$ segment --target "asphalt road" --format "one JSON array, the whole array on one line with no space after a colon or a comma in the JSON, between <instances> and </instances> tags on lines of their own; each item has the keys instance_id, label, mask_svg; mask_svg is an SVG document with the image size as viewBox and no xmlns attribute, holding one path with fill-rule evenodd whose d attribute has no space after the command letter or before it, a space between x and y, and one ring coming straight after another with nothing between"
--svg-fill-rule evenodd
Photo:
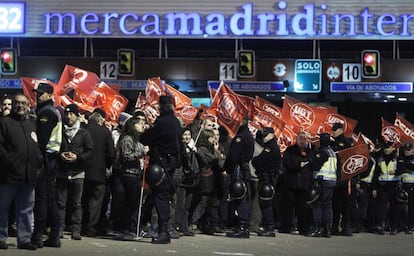
<instances>
[{"instance_id":1,"label":"asphalt road","mask_svg":"<svg viewBox=\"0 0 414 256\"><path fill-rule=\"evenodd\" d=\"M325 238L316 238L285 234L277 234L276 238L270 238L258 237L253 234L250 239L234 239L225 237L224 234L212 236L198 234L194 237L184 237L174 240L169 245L152 245L149 238L136 241L117 241L110 238L94 238L82 237L81 242L63 238L61 248L44 248L33 251L29 251L17 249L15 238L8 238L9 249L0 251L0 255L22 256L27 255L33 256L38 255L79 256L83 255L94 256L118 256L141 255L147 256L154 255L161 256L165 255L174 256L194 255L199 256L207 255L211 256L220 255L250 256L283 255L313 255L322 256L359 255L363 256L368 255L384 256L397 255L414 255L414 235L408 235L401 233L396 236L363 233L349 237L335 236L329 239Z\"/></svg>"}]
</instances>

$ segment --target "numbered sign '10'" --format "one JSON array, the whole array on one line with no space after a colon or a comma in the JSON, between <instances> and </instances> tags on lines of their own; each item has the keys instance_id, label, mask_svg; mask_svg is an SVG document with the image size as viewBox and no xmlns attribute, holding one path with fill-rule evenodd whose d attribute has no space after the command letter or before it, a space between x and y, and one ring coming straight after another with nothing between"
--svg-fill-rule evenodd
<instances>
[{"instance_id":1,"label":"numbered sign '10'","mask_svg":"<svg viewBox=\"0 0 414 256\"><path fill-rule=\"evenodd\" d=\"M342 78L343 82L361 82L361 64L357 63L343 63L343 74Z\"/></svg>"}]
</instances>

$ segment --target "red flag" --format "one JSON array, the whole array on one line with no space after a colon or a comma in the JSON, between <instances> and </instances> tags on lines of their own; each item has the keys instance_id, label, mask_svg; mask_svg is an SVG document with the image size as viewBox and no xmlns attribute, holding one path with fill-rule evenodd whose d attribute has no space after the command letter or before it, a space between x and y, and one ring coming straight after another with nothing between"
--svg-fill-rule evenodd
<instances>
[{"instance_id":1,"label":"red flag","mask_svg":"<svg viewBox=\"0 0 414 256\"><path fill-rule=\"evenodd\" d=\"M257 96L256 97L254 103L255 107L256 107L269 113L278 118L282 118L282 108L279 107L268 101Z\"/></svg>"},{"instance_id":2,"label":"red flag","mask_svg":"<svg viewBox=\"0 0 414 256\"><path fill-rule=\"evenodd\" d=\"M247 110L244 104L240 99L237 94L224 84L221 84L212 102L209 112L214 115L217 116L219 124L225 127L229 133L232 138L236 133L244 116L247 114Z\"/></svg>"},{"instance_id":3,"label":"red flag","mask_svg":"<svg viewBox=\"0 0 414 256\"><path fill-rule=\"evenodd\" d=\"M87 95L89 95L94 89L99 80L99 78L95 73L88 71L75 67L68 65L66 65L62 73L58 83L57 92L58 95L63 95L74 89L77 89Z\"/></svg>"},{"instance_id":4,"label":"red flag","mask_svg":"<svg viewBox=\"0 0 414 256\"><path fill-rule=\"evenodd\" d=\"M165 90L162 82L160 78L158 77L154 77L156 78L152 78L148 79L148 80L145 92L146 101L148 105L158 106L159 98L161 96L165 95Z\"/></svg>"},{"instance_id":5,"label":"red flag","mask_svg":"<svg viewBox=\"0 0 414 256\"><path fill-rule=\"evenodd\" d=\"M394 126L398 127L402 132L402 143L409 142L414 143L414 126L400 115L398 112L396 115L396 118L394 122Z\"/></svg>"},{"instance_id":6,"label":"red flag","mask_svg":"<svg viewBox=\"0 0 414 256\"><path fill-rule=\"evenodd\" d=\"M212 88L209 89L210 95L211 100L213 100L217 92L218 91Z\"/></svg>"},{"instance_id":7,"label":"red flag","mask_svg":"<svg viewBox=\"0 0 414 256\"><path fill-rule=\"evenodd\" d=\"M182 119L185 124L188 125L192 123L199 109L199 108L192 106L184 106L183 108L175 110L176 116Z\"/></svg>"},{"instance_id":8,"label":"red flag","mask_svg":"<svg viewBox=\"0 0 414 256\"><path fill-rule=\"evenodd\" d=\"M247 111L246 113L249 117L253 108L255 99L251 97L243 95L237 94L238 98L244 106L244 107Z\"/></svg>"},{"instance_id":9,"label":"red flag","mask_svg":"<svg viewBox=\"0 0 414 256\"><path fill-rule=\"evenodd\" d=\"M404 144L403 140L402 135L403 137L403 132L397 127L388 122L382 118L381 117L382 123L381 135L385 142L391 142L393 143L395 147L398 147Z\"/></svg>"},{"instance_id":10,"label":"red flag","mask_svg":"<svg viewBox=\"0 0 414 256\"><path fill-rule=\"evenodd\" d=\"M25 77L21 77L21 80L24 94L29 98L29 103L31 107L36 106L37 102L36 101L36 97L35 92L33 92L34 87L40 83L47 83L53 87L54 87L54 95L55 105L60 105L60 101L59 97L57 97L56 93L56 89L57 85L53 82L46 79L34 78Z\"/></svg>"},{"instance_id":11,"label":"red flag","mask_svg":"<svg viewBox=\"0 0 414 256\"><path fill-rule=\"evenodd\" d=\"M151 190L147 182L146 181L146 172L149 165L150 158L149 156L145 156L144 161L143 173L142 186L147 192L151 192Z\"/></svg>"},{"instance_id":12,"label":"red flag","mask_svg":"<svg viewBox=\"0 0 414 256\"><path fill-rule=\"evenodd\" d=\"M278 139L277 141L280 148L281 153L283 153L286 149L288 147L296 143L296 133L287 126L285 124L283 131L281 135Z\"/></svg>"},{"instance_id":13,"label":"red flag","mask_svg":"<svg viewBox=\"0 0 414 256\"><path fill-rule=\"evenodd\" d=\"M262 127L270 127L274 129L275 135L278 139L281 136L285 126L285 122L281 119L276 117L269 112L263 110L255 106L254 106L252 111L251 112L250 119L254 126L259 128Z\"/></svg>"},{"instance_id":14,"label":"red flag","mask_svg":"<svg viewBox=\"0 0 414 256\"><path fill-rule=\"evenodd\" d=\"M182 93L171 86L167 84L165 84L165 90L166 94L170 96L173 100L174 106L176 110L179 109L177 110L184 108L185 106L189 106L193 103L192 102L191 98L188 97Z\"/></svg>"},{"instance_id":15,"label":"red flag","mask_svg":"<svg viewBox=\"0 0 414 256\"><path fill-rule=\"evenodd\" d=\"M347 180L353 177L366 170L368 166L369 160L369 147L365 144L360 144L349 148L338 151L339 158L341 163L341 180Z\"/></svg>"},{"instance_id":16,"label":"red flag","mask_svg":"<svg viewBox=\"0 0 414 256\"><path fill-rule=\"evenodd\" d=\"M142 109L140 110L144 109L144 107L146 103L145 96L140 93L139 94L136 101L135 108Z\"/></svg>"},{"instance_id":17,"label":"red flag","mask_svg":"<svg viewBox=\"0 0 414 256\"><path fill-rule=\"evenodd\" d=\"M73 100L76 102L89 106L89 107L98 108L102 107L97 101L99 94L96 90L93 91L88 95L79 90L75 89L73 97Z\"/></svg>"},{"instance_id":18,"label":"red flag","mask_svg":"<svg viewBox=\"0 0 414 256\"><path fill-rule=\"evenodd\" d=\"M323 132L331 133L333 124L336 123L342 123L344 127L344 134L347 138L348 137L352 135L353 131L357 124L357 121L353 119L339 114L335 111L329 108L326 109L327 113L323 123Z\"/></svg>"},{"instance_id":19,"label":"red flag","mask_svg":"<svg viewBox=\"0 0 414 256\"><path fill-rule=\"evenodd\" d=\"M116 122L119 118L120 113L124 111L128 104L128 99L119 93L115 91L103 82L101 82L95 89L98 95L97 99L98 105L103 107L104 110L107 115L106 120Z\"/></svg>"},{"instance_id":20,"label":"red flag","mask_svg":"<svg viewBox=\"0 0 414 256\"><path fill-rule=\"evenodd\" d=\"M318 109L286 95L284 101L283 105L282 114L283 119L288 127L296 133L303 131L308 132L312 137L318 134L321 126L325 118L326 112Z\"/></svg>"}]
</instances>

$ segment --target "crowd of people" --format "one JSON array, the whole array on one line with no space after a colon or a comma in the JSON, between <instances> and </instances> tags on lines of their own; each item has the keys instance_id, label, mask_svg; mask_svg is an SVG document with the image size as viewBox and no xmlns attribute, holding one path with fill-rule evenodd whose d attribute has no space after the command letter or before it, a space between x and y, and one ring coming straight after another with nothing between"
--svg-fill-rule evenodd
<instances>
[{"instance_id":1,"label":"crowd of people","mask_svg":"<svg viewBox=\"0 0 414 256\"><path fill-rule=\"evenodd\" d=\"M165 244L182 236L193 236L197 233L212 235L222 233L231 238L249 238L252 231L263 237L276 237L276 232L328 238L332 235L351 236L355 233L366 232L395 235L400 232L412 234L414 226L414 146L408 142L396 150L391 142L378 142L372 151L367 169L351 179L342 180L338 151L353 146L353 140L344 136L344 126L340 123L333 124L331 133L323 133L317 146L309 142L304 132L297 133L296 142L281 153L272 127L263 127L253 136L249 130L247 117L242 120L237 134L231 139L225 129L209 118L202 120L200 111L188 127L175 117L172 98L161 95L159 102L159 115L153 124L149 125L144 112L138 109L123 117L118 126L105 123L105 112L98 109L84 118L75 104L60 108L53 105L53 86L41 83L35 87L37 102L35 111L30 110L28 97L21 93L1 99L0 138L0 158L2 162L0 173L0 249L8 249L7 239L15 228L18 248L32 250L44 247L61 247L61 239L69 232L73 240L81 240L82 236L95 237L112 235L116 240L132 240L143 236L152 239L152 244Z\"/></svg>"}]
</instances>

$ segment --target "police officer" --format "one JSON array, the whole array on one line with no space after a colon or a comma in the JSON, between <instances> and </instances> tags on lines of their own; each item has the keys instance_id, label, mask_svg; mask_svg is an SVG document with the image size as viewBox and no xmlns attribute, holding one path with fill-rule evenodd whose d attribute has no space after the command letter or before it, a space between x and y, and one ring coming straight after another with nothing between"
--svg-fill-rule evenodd
<instances>
[{"instance_id":1,"label":"police officer","mask_svg":"<svg viewBox=\"0 0 414 256\"><path fill-rule=\"evenodd\" d=\"M275 192L274 185L275 187L275 181L282 161L280 151L275 139L274 129L270 127L263 128L262 135L264 148L260 154L253 158L252 163L256 170L256 174L259 179L259 201L260 207L263 217L263 229L258 231L258 235L261 236L274 237L275 235L274 229L273 208L273 199Z\"/></svg>"},{"instance_id":2,"label":"police officer","mask_svg":"<svg viewBox=\"0 0 414 256\"><path fill-rule=\"evenodd\" d=\"M319 198L313 206L314 229L311 235L317 237L323 236L328 238L331 236L332 216L332 194L337 181L337 157L330 145L330 134L326 133L322 133L320 136L320 148L313 158L314 182L318 182L319 192Z\"/></svg>"},{"instance_id":3,"label":"police officer","mask_svg":"<svg viewBox=\"0 0 414 256\"><path fill-rule=\"evenodd\" d=\"M396 174L398 161L397 160L396 152L392 142L385 142L382 158L378 159L377 166L373 179L376 185L376 190L374 190L378 197L378 202L376 209L378 222L377 230L379 234L385 234L385 227L387 220L387 208L389 203L389 213L390 235L397 235L398 215L398 207L396 198L398 186L400 179Z\"/></svg>"},{"instance_id":4,"label":"police officer","mask_svg":"<svg viewBox=\"0 0 414 256\"><path fill-rule=\"evenodd\" d=\"M249 162L253 157L254 147L254 140L248 128L248 118L245 117L242 121L238 131L236 135L231 143L228 155L224 164L224 170L231 175L230 195L233 199L234 208L237 212L239 225L236 231L225 234L227 237L240 238L249 238L249 234L250 208L250 194L249 183L251 176ZM232 195L232 191L239 194L237 199Z\"/></svg>"},{"instance_id":5,"label":"police officer","mask_svg":"<svg viewBox=\"0 0 414 256\"><path fill-rule=\"evenodd\" d=\"M397 170L401 173L402 181L402 189L408 193L408 203L407 207L404 207L404 220L403 218L404 226L404 230L406 234L412 234L414 230L414 170L414 151L413 144L407 141L400 149L401 158L403 162L402 167Z\"/></svg>"},{"instance_id":6,"label":"police officer","mask_svg":"<svg viewBox=\"0 0 414 256\"><path fill-rule=\"evenodd\" d=\"M377 194L373 192L374 188L373 183L373 177L375 172L376 166L379 156L381 156L383 148L383 143L377 143L374 148L371 152L369 164L367 170L364 171L358 176L359 180L359 199L358 204L359 214L361 222L360 225L365 228L369 232L373 232L375 229L375 224L376 219L375 214L375 210L377 198Z\"/></svg>"},{"instance_id":7,"label":"police officer","mask_svg":"<svg viewBox=\"0 0 414 256\"><path fill-rule=\"evenodd\" d=\"M156 120L151 128L144 132L141 137L141 141L144 145L148 145L150 149L150 165L156 163L160 165L164 169L165 177L159 185L151 188L155 207L158 215L158 237L152 239L152 244L163 244L170 243L170 236L168 232L168 224L170 212L170 202L175 191L175 186L172 178L175 170L180 164L180 154L183 148L181 140L182 129L179 121L174 115L174 111L172 99L167 96L160 96L159 103L159 109L160 115Z\"/></svg>"},{"instance_id":8,"label":"police officer","mask_svg":"<svg viewBox=\"0 0 414 256\"><path fill-rule=\"evenodd\" d=\"M338 184L334 189L333 196L333 211L332 234L337 236L339 233L339 225L342 216L341 228L342 226L342 235L348 236L352 236L351 211L351 196L348 192L348 183L353 181L348 180L342 181L340 178ZM345 137L344 132L344 127L342 123L337 122L333 124L332 129L332 136L334 140L332 144L332 149L336 152L353 146L352 139ZM337 168L337 176L340 177L341 168ZM340 161L338 161L338 166L340 166Z\"/></svg>"},{"instance_id":9,"label":"police officer","mask_svg":"<svg viewBox=\"0 0 414 256\"><path fill-rule=\"evenodd\" d=\"M43 156L43 169L38 180L35 190L36 194L35 200L34 217L34 232L32 236L32 243L36 245L40 248L44 245L50 247L61 247L59 232L59 222L58 209L56 199L56 176L57 162L62 141L62 120L60 112L53 106L53 87L46 83L40 83L35 88L37 103L37 119L36 121L39 147ZM47 223L50 223L51 231L49 238L43 243L43 234Z\"/></svg>"}]
</instances>

